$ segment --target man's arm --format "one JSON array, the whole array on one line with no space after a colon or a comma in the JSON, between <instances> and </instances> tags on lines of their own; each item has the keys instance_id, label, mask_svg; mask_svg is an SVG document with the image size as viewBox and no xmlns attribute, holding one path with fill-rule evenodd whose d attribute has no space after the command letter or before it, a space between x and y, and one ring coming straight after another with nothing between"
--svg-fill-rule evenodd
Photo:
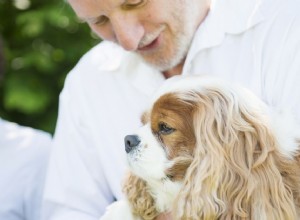
<instances>
[{"instance_id":1,"label":"man's arm","mask_svg":"<svg viewBox=\"0 0 300 220\"><path fill-rule=\"evenodd\" d=\"M77 94L70 94L68 85L62 93L60 97L60 105L59 114L48 170L44 194L43 211L43 219L48 220L67 220L71 219L90 220L95 220L99 218L107 205L111 203L114 199L107 182L105 181L105 177L100 164L98 164L97 150L89 131L81 122L80 102L78 97L73 97Z\"/></svg>"}]
</instances>

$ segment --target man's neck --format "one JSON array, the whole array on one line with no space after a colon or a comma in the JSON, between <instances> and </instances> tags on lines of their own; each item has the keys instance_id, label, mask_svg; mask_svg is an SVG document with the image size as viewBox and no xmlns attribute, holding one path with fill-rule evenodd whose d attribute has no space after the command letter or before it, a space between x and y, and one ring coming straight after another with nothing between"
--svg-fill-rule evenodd
<instances>
[{"instance_id":1,"label":"man's neck","mask_svg":"<svg viewBox=\"0 0 300 220\"><path fill-rule=\"evenodd\" d=\"M173 69L167 70L162 72L165 78L167 79L171 77L176 75L180 75L181 74L183 69L184 61L183 62L172 68Z\"/></svg>"}]
</instances>

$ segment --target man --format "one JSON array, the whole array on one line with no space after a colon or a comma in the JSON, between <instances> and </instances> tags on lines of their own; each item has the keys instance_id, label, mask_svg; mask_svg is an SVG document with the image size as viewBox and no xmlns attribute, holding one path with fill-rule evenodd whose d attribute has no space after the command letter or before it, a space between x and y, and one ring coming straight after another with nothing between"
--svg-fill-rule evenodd
<instances>
[{"instance_id":1,"label":"man","mask_svg":"<svg viewBox=\"0 0 300 220\"><path fill-rule=\"evenodd\" d=\"M139 118L153 92L165 79L178 74L208 74L238 83L250 89L274 110L283 109L294 115L295 120L300 120L300 16L298 12L300 8L300 2L296 0L216 0L211 2L207 0L69 0L70 4L78 16L89 24L92 30L105 40L85 55L71 72L66 80L64 89L61 94L59 115L45 196L45 219L53 220L82 219L90 220L99 219L108 204L123 197L120 186L126 166L123 139L125 135L133 132L140 125Z\"/></svg>"},{"instance_id":2,"label":"man","mask_svg":"<svg viewBox=\"0 0 300 220\"><path fill-rule=\"evenodd\" d=\"M0 187L1 191L0 196L0 220L41 220L41 210L42 198L46 173L47 164L50 152L50 147L51 139L50 135L44 132L21 126L14 123L3 120L0 117ZM0 40L0 79L2 79L4 72L4 56L2 56L2 49L1 38Z\"/></svg>"}]
</instances>

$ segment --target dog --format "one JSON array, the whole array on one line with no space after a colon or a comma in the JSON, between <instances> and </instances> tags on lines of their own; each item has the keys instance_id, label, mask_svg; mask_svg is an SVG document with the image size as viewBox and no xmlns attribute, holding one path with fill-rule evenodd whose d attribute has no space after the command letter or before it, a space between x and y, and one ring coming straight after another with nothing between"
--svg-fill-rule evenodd
<instances>
[{"instance_id":1,"label":"dog","mask_svg":"<svg viewBox=\"0 0 300 220\"><path fill-rule=\"evenodd\" d=\"M102 220L137 220L142 219L149 220L154 219L162 212L171 212L173 219L192 220L211 220L215 219L226 220L295 220L300 218L300 137L299 126L290 114L282 112L273 112L253 94L246 89L214 78L194 76L195 77L173 77L162 86L154 97L149 108L142 116L143 126L133 135L125 136L125 147L130 171L124 184L124 192L128 199L111 204Z\"/></svg>"}]
</instances>

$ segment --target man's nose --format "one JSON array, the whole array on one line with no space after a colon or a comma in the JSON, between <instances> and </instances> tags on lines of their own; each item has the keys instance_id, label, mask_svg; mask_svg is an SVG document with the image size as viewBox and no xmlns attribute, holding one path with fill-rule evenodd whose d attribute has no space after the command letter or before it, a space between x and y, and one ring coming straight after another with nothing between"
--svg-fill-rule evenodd
<instances>
[{"instance_id":1,"label":"man's nose","mask_svg":"<svg viewBox=\"0 0 300 220\"><path fill-rule=\"evenodd\" d=\"M117 16L113 19L111 20L114 34L116 39L117 43L121 46L126 50L130 51L134 51L138 49L138 46L140 42L144 35L144 29L143 25L139 23L139 21L135 18L134 17L125 15L126 16Z\"/></svg>"},{"instance_id":2,"label":"man's nose","mask_svg":"<svg viewBox=\"0 0 300 220\"><path fill-rule=\"evenodd\" d=\"M140 141L139 137L136 135L128 135L124 138L125 146L125 151L128 153L134 148L139 145Z\"/></svg>"}]
</instances>

